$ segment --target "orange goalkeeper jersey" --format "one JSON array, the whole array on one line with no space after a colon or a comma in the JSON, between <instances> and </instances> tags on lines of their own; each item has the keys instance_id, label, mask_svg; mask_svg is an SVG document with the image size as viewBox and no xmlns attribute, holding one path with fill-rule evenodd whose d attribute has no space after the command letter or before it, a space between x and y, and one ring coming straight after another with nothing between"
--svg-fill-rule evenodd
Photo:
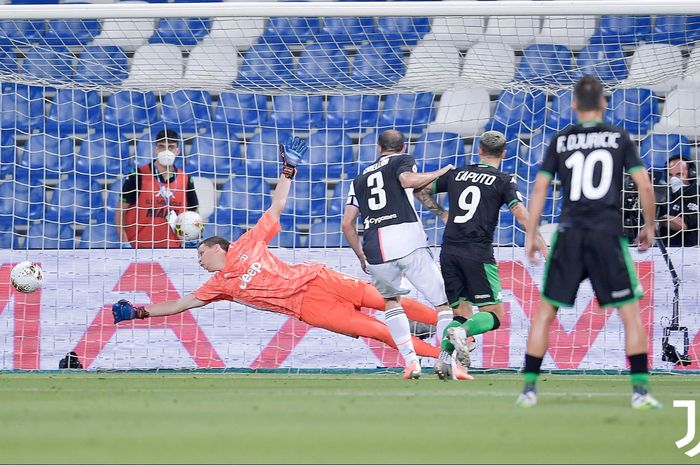
<instances>
[{"instance_id":1,"label":"orange goalkeeper jersey","mask_svg":"<svg viewBox=\"0 0 700 465\"><path fill-rule=\"evenodd\" d=\"M294 316L299 319L303 293L309 282L313 280L324 266L323 264L288 264L273 255L266 245L281 229L280 224L266 211L256 225L229 246L225 267L211 278L193 293L196 298L207 303L220 300L236 301L249 306Z\"/></svg>"}]
</instances>

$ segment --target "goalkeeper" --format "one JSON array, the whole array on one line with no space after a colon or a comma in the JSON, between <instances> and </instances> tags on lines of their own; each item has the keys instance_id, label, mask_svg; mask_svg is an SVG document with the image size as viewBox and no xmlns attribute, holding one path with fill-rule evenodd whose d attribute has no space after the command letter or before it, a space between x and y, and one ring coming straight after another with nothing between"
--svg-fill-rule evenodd
<instances>
[{"instance_id":1,"label":"goalkeeper","mask_svg":"<svg viewBox=\"0 0 700 465\"><path fill-rule=\"evenodd\" d=\"M255 308L293 316L310 325L354 337L367 337L381 341L392 347L396 347L387 326L376 319L360 312L361 307L384 309L384 299L373 286L356 278L333 270L320 263L287 264L268 251L267 243L281 230L279 220L286 203L292 180L296 173L296 167L308 151L305 141L295 137L280 147L283 168L269 208L255 226L233 243L224 238L215 236L203 240L198 247L198 262L205 270L217 273L191 294L176 300L159 303L145 307L135 307L123 299L112 306L115 324L125 320L171 315L222 300L236 301ZM433 325L438 321L436 312L423 304L409 299L403 299L403 308L410 319ZM413 342L418 355L436 358L440 350L413 336Z\"/></svg>"}]
</instances>

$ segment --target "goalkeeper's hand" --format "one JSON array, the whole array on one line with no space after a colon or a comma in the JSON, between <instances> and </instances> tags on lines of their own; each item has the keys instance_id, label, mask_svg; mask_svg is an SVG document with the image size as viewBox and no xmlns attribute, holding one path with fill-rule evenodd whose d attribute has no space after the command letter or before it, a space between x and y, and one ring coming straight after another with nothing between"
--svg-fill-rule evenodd
<instances>
[{"instance_id":1,"label":"goalkeeper's hand","mask_svg":"<svg viewBox=\"0 0 700 465\"><path fill-rule=\"evenodd\" d=\"M121 321L136 319L144 319L150 316L143 306L136 307L128 301L124 299L120 300L112 306L112 311L115 325Z\"/></svg>"},{"instance_id":2,"label":"goalkeeper's hand","mask_svg":"<svg viewBox=\"0 0 700 465\"><path fill-rule=\"evenodd\" d=\"M308 152L308 147L305 141L297 137L290 137L285 144L280 144L279 148L280 152L280 157L283 163L283 169L282 173L289 179L292 179L296 174L298 165L302 163Z\"/></svg>"}]
</instances>

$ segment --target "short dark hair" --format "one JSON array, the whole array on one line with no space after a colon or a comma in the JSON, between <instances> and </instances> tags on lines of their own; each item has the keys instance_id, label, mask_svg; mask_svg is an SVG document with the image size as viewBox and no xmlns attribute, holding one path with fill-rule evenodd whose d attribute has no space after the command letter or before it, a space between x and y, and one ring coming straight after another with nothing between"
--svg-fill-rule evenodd
<instances>
[{"instance_id":1,"label":"short dark hair","mask_svg":"<svg viewBox=\"0 0 700 465\"><path fill-rule=\"evenodd\" d=\"M165 129L158 132L156 138L156 143L166 140L173 141L177 143L179 142L179 135L176 131L169 129Z\"/></svg>"},{"instance_id":2,"label":"short dark hair","mask_svg":"<svg viewBox=\"0 0 700 465\"><path fill-rule=\"evenodd\" d=\"M213 236L203 240L198 244L198 248L203 245L205 245L208 247L212 247L215 245L219 245L226 253L230 245L230 242L224 238L219 236Z\"/></svg>"},{"instance_id":3,"label":"short dark hair","mask_svg":"<svg viewBox=\"0 0 700 465\"><path fill-rule=\"evenodd\" d=\"M600 81L592 75L586 75L579 79L574 88L574 97L578 111L590 111L601 110L601 101L603 97L603 87Z\"/></svg>"},{"instance_id":4,"label":"short dark hair","mask_svg":"<svg viewBox=\"0 0 700 465\"><path fill-rule=\"evenodd\" d=\"M379 136L378 140L378 144L382 152L390 152L399 153L402 151L405 144L405 137L400 131L396 130L386 130Z\"/></svg>"},{"instance_id":5,"label":"short dark hair","mask_svg":"<svg viewBox=\"0 0 700 465\"><path fill-rule=\"evenodd\" d=\"M504 151L506 144L505 136L501 132L490 130L492 131L487 131L482 134L479 139L479 146L482 150L484 155L494 157L501 157Z\"/></svg>"}]
</instances>

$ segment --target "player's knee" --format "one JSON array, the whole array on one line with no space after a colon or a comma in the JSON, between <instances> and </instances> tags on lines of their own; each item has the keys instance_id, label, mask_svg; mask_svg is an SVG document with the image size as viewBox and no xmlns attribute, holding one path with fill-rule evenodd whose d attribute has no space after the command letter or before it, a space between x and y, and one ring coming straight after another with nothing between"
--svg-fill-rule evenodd
<instances>
[{"instance_id":1,"label":"player's knee","mask_svg":"<svg viewBox=\"0 0 700 465\"><path fill-rule=\"evenodd\" d=\"M500 321L504 319L505 315L505 309L502 303L499 303L494 305L490 305L486 307L483 307L479 310L483 311L487 311L492 313L498 323L496 324L500 325Z\"/></svg>"}]
</instances>

